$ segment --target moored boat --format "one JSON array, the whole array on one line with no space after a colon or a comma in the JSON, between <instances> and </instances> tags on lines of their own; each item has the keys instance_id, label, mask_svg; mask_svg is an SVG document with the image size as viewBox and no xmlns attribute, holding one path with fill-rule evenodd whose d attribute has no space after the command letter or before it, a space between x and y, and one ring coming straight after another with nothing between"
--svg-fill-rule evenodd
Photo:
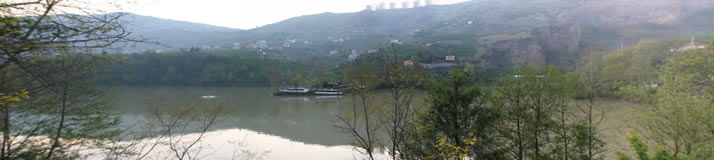
<instances>
[{"instance_id":1,"label":"moored boat","mask_svg":"<svg viewBox=\"0 0 714 160\"><path fill-rule=\"evenodd\" d=\"M338 89L333 89L329 88L329 89L324 88L322 89L311 89L303 87L293 87L289 88L281 88L276 92L272 94L276 96L287 95L344 95L345 92L342 91Z\"/></svg>"},{"instance_id":2,"label":"moored boat","mask_svg":"<svg viewBox=\"0 0 714 160\"><path fill-rule=\"evenodd\" d=\"M281 88L277 90L279 91L273 94L274 95L307 95L311 94L311 90L309 88L299 87L292 87L290 88Z\"/></svg>"}]
</instances>

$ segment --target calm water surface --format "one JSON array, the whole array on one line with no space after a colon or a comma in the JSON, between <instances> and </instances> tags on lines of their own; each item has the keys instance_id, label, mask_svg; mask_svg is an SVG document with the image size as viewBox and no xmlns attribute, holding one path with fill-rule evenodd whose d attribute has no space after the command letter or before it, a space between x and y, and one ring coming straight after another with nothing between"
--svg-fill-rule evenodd
<instances>
[{"instance_id":1,"label":"calm water surface","mask_svg":"<svg viewBox=\"0 0 714 160\"><path fill-rule=\"evenodd\" d=\"M277 96L271 96L273 90L267 87L253 88L229 87L115 87L113 90L116 106L115 112L121 114L125 124L132 124L148 116L147 97L160 97L167 102L188 101L194 101L203 105L214 105L225 101L226 114L220 117L220 121L212 127L202 145L209 149L204 149L206 159L230 159L236 148L246 149L252 152L266 152L263 159L353 159L362 155L353 151L349 145L350 139L346 136L336 131L334 127L336 114L344 114L351 102L350 96L307 96L303 97L291 96L287 97ZM234 142L244 142L243 146L237 148ZM212 99L200 98L203 96L217 96ZM376 97L385 97L387 93L379 93L385 95Z\"/></svg>"}]
</instances>

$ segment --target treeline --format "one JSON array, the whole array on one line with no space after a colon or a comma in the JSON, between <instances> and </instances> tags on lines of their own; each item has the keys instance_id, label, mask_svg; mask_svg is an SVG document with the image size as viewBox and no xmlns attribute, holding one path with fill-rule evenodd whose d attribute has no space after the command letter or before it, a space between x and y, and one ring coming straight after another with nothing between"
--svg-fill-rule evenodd
<instances>
[{"instance_id":1,"label":"treeline","mask_svg":"<svg viewBox=\"0 0 714 160\"><path fill-rule=\"evenodd\" d=\"M627 138L635 155L636 159L714 159L714 109L712 105L714 101L714 70L713 55L711 50L700 49L676 52L665 60L663 65L655 70L657 74L650 79L651 83L660 85L645 85L634 83L620 88L621 95L627 99L647 105L646 115L638 118L638 132L631 133ZM647 142L656 144L661 147L655 148L653 154L648 154ZM618 151L617 155L620 160L628 160L632 158Z\"/></svg>"},{"instance_id":2,"label":"treeline","mask_svg":"<svg viewBox=\"0 0 714 160\"><path fill-rule=\"evenodd\" d=\"M590 74L595 82L595 95L603 97L628 97L621 89L624 87L635 85L643 86L647 85L652 86L658 86L663 84L657 80L662 73L659 69L666 65L669 58L685 51L681 49L688 40L686 41L675 38L663 38L661 39L644 39L632 46L621 48L609 53L603 52L599 46L589 46L581 51L581 57L577 67L577 72L581 74ZM705 50L699 50L700 53ZM706 42L708 45L712 43ZM690 50L695 52L698 50Z\"/></svg>"},{"instance_id":3,"label":"treeline","mask_svg":"<svg viewBox=\"0 0 714 160\"><path fill-rule=\"evenodd\" d=\"M554 67L520 68L513 74L504 75L490 84L475 83L471 73L457 68L439 80L426 80L421 68L404 66L398 63L399 55L395 53L383 53L382 69L370 64L375 62L360 62L345 74L352 86L361 86L352 93L352 106L339 116L337 128L352 137L355 148L373 159L377 150L385 150L391 159L580 159L604 159L607 153L615 151L617 159L709 159L714 158L714 110L711 106L714 102L714 75L711 50L670 50L679 42L675 40L655 40L642 42L632 48L615 51L623 55L603 55L598 47L590 47L585 50L576 72L564 73ZM597 98L611 95L607 92L616 92L615 96L625 97L629 100L649 106L642 116L632 116L637 119L635 129L627 138L631 145L634 156L627 155L619 150L609 150L599 135L600 128L599 123L606 116L598 108ZM414 106L412 102L422 100L413 98L419 85L426 85L427 95L424 106ZM390 92L385 101L375 101L374 91L381 85ZM661 145L650 154L646 143ZM621 59L625 56L639 57Z\"/></svg>"},{"instance_id":4,"label":"treeline","mask_svg":"<svg viewBox=\"0 0 714 160\"><path fill-rule=\"evenodd\" d=\"M413 74L421 71L417 68L409 68L396 65L385 65L386 77L382 79L377 78L370 73L367 67L357 67L352 81L353 85L364 86L352 93L353 101L352 110L339 117L342 123L337 128L355 137L355 146L365 153L372 154L376 148L383 148L389 152L392 159L461 159L468 157L479 159L592 159L602 157L604 152L604 142L596 136L597 126L586 116L594 113L579 111L586 110L583 106L572 105L577 81L573 76L563 74L552 67L545 67L537 69L524 68L519 70L516 75L505 76L488 86L474 83L470 73L459 69L453 70L450 75L438 81L426 82L423 77ZM372 102L371 93L378 81L386 83L391 95L386 102ZM424 107L413 107L411 101L420 101L413 98L417 85L426 83L428 96ZM381 134L390 135L384 139L376 138Z\"/></svg>"},{"instance_id":5,"label":"treeline","mask_svg":"<svg viewBox=\"0 0 714 160\"><path fill-rule=\"evenodd\" d=\"M573 101L578 90L579 76L562 73L553 67L525 68L518 69L515 74L503 75L487 85L476 83L470 71L465 71L457 67L445 75L429 79L423 68L402 65L400 56L394 48L391 52L381 52L381 66L374 65L375 61L359 61L345 70L345 81L352 86L360 86L351 93L353 105L342 114L338 116L339 122L336 128L353 137L355 148L373 159L377 147L386 150L390 159L462 159L468 157L479 159L592 159L601 158L604 151L604 143L596 134L597 124L593 122L593 116L601 116L586 108L594 105L573 105ZM425 86L428 96L423 100L427 103L423 106L414 106L412 102L422 100L413 98L420 86ZM384 102L375 101L373 94L378 88L386 88L390 94Z\"/></svg>"},{"instance_id":6,"label":"treeline","mask_svg":"<svg viewBox=\"0 0 714 160\"><path fill-rule=\"evenodd\" d=\"M359 65L371 68L380 68L384 66L382 53L390 53L397 52L396 48L380 50L376 53L363 54L353 61L349 61L344 57L305 57L301 59L291 59L287 56L272 54L264 54L253 51L242 50L202 52L193 51L166 53L145 52L140 54L110 55L122 62L112 64L107 68L107 72L102 79L101 84L128 85L192 85L225 86L296 86L321 87L327 84L343 83L351 80L351 72ZM403 60L413 59L417 63L421 58L417 56L412 56L404 53L417 53L412 48L406 47L399 50L400 55L395 55L401 65ZM447 75L450 69L441 69L425 70L424 73L428 79L435 79ZM383 78L386 74L383 70L370 69L371 73ZM488 73L488 76L493 76L500 72ZM380 88L384 88L385 84L380 84Z\"/></svg>"},{"instance_id":7,"label":"treeline","mask_svg":"<svg viewBox=\"0 0 714 160\"><path fill-rule=\"evenodd\" d=\"M255 51L226 51L224 52L210 52L206 53L198 52L160 53L149 53L126 55L118 55L124 63L120 64L115 64L109 67L109 72L104 79L104 84L141 85L201 85L224 86L270 86L270 75L285 81L292 79L295 73L300 73L306 79L313 76L315 68L312 64L273 58L260 54ZM325 72L326 68L321 69Z\"/></svg>"},{"instance_id":8,"label":"treeline","mask_svg":"<svg viewBox=\"0 0 714 160\"><path fill-rule=\"evenodd\" d=\"M351 67L362 65L368 65L374 68L383 68L384 54L398 53L394 56L401 64L403 60L412 60L415 64L422 63L430 63L434 59L443 61L445 55L453 50L440 52L422 51L418 47L411 45L400 45L399 49L395 48L378 49L377 53L361 53L359 57L354 60L348 60L347 55L349 50L339 52L346 55L324 56L318 56L301 52L297 53L266 53L249 50L209 51L203 52L194 50L166 53L147 52L136 54L109 55L121 61L110 65L100 84L127 85L185 85L218 86L305 86L319 87L329 84L342 83L349 80ZM472 59L463 55L457 63L467 65L475 80L493 82L500 75L513 73L512 68L481 68L467 62ZM437 68L423 71L427 79L438 79L448 75L450 68ZM384 77L385 73L379 70L374 70L374 74Z\"/></svg>"}]
</instances>

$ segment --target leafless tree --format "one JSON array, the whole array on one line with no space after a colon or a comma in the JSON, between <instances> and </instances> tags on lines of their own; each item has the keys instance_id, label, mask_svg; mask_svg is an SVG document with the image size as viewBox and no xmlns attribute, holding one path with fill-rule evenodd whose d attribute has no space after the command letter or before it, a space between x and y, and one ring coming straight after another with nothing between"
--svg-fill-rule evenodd
<instances>
[{"instance_id":1,"label":"leafless tree","mask_svg":"<svg viewBox=\"0 0 714 160\"><path fill-rule=\"evenodd\" d=\"M389 149L389 153L392 159L398 159L399 157L398 153L403 153L401 147L403 144L408 127L413 126L413 125L417 111L413 106L412 100L418 91L418 86L422 84L424 78L420 65L410 66L403 65L402 60L399 58L396 45L392 42L390 45L391 53L387 53L384 48L380 46L380 51L383 56L385 75L384 80L388 86L390 95L385 111L380 115L381 122L380 123L389 137L390 144L388 145Z\"/></svg>"},{"instance_id":2,"label":"leafless tree","mask_svg":"<svg viewBox=\"0 0 714 160\"><path fill-rule=\"evenodd\" d=\"M345 81L349 83L353 88L350 94L352 102L350 107L351 111L344 115L336 115L338 122L336 128L343 133L351 136L354 140L352 144L356 149L358 151L368 155L371 160L375 159L374 154L377 147L378 141L376 134L379 128L377 117L375 112L378 110L376 105L372 102L373 88L377 83L377 77L371 70L368 64L360 64L358 61L354 63L361 65L355 67L351 66L348 66L345 72Z\"/></svg>"},{"instance_id":3,"label":"leafless tree","mask_svg":"<svg viewBox=\"0 0 714 160\"><path fill-rule=\"evenodd\" d=\"M0 6L0 30L0 71L4 75L0 85L0 93L11 93L26 89L35 95L32 101L24 103L22 107L15 108L3 107L3 128L2 159L9 159L15 156L27 156L28 147L43 150L47 159L54 157L56 149L63 148L62 140L64 136L65 129L71 126L67 120L74 121L80 119L98 122L95 116L104 114L96 111L103 111L100 106L107 106L102 102L103 94L95 88L89 87L93 77L102 70L101 63L110 62L91 53L101 48L107 48L116 44L134 41L128 38L130 32L126 31L120 19L124 14L104 14L102 10L96 9L82 8L82 1L46 0L3 3ZM32 137L48 130L53 130L50 146L39 146L31 141ZM13 144L17 144L19 148L13 148ZM83 117L80 112L86 113ZM12 137L19 136L24 138Z\"/></svg>"},{"instance_id":4,"label":"leafless tree","mask_svg":"<svg viewBox=\"0 0 714 160\"><path fill-rule=\"evenodd\" d=\"M214 125L224 109L224 102L215 106L200 106L196 101L188 103L182 101L177 104L170 104L161 100L160 94L155 97L148 100L150 108L150 120L145 123L143 129L148 135L141 138L149 138L152 142L134 145L137 160L143 159L152 154L161 153L156 151L157 147L162 146L167 147L169 152L173 158L182 160L185 159L197 159L201 151L201 147L197 145L205 136L209 128Z\"/></svg>"}]
</instances>

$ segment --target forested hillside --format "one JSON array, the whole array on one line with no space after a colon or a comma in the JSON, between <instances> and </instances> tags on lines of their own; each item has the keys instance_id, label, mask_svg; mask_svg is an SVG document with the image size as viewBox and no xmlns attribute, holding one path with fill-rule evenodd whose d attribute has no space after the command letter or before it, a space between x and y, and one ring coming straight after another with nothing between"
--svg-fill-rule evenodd
<instances>
[{"instance_id":1,"label":"forested hillside","mask_svg":"<svg viewBox=\"0 0 714 160\"><path fill-rule=\"evenodd\" d=\"M306 56L326 57L332 51L338 51L338 55L346 56L352 50L363 53L376 48L380 40L385 43L393 41L413 50L412 54L420 54L421 61L428 61L448 55L456 55L463 61L482 68L501 67L510 67L520 65L555 64L567 70L574 70L580 52L585 46L597 45L606 51L612 51L618 48L634 45L639 41L647 38L676 37L710 31L713 22L706 20L714 15L713 2L701 0L690 0L677 2L662 0L637 2L609 0L592 1L568 0L475 0L451 5L438 5L416 8L372 11L368 10L352 13L327 13L297 17L251 30L233 30L215 27L198 27L191 25L194 29L183 30L179 27L160 29L146 32L138 31L138 35L147 35L146 38L159 37L156 41L170 44L172 48L162 50L176 51L193 47L209 50L250 49L265 51L268 55L287 56L294 60L298 60ZM179 26L165 20L155 20L154 26ZM152 21L148 17L136 16L143 20Z\"/></svg>"}]
</instances>

